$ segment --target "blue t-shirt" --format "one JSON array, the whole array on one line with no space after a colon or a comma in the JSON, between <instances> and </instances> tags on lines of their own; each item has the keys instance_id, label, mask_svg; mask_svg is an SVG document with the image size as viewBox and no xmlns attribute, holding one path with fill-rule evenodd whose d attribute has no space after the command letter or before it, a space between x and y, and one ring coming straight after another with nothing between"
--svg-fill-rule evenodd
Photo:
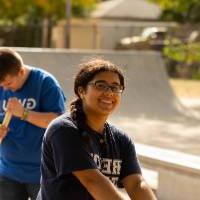
<instances>
[{"instance_id":1,"label":"blue t-shirt","mask_svg":"<svg viewBox=\"0 0 200 200\"><path fill-rule=\"evenodd\" d=\"M13 116L10 122L9 127L9 131L7 135L0 146L0 175L24 183L40 183L40 172L41 150L41 146L42 140L45 130L26 121L23 121L18 118ZM9 90L5 90L0 86L0 122L2 121L5 114L5 110L8 99L12 97L15 97L19 99L23 105L25 107L30 110L41 112L48 112L63 113L65 110L65 97L63 92L55 78L47 72L41 69L35 68L31 68L31 70L27 80L21 88L15 92Z\"/></svg>"},{"instance_id":2,"label":"blue t-shirt","mask_svg":"<svg viewBox=\"0 0 200 200\"><path fill-rule=\"evenodd\" d=\"M106 124L106 128L103 136L88 128L86 131L80 131L72 120L65 114L52 121L48 129L47 129L43 140L42 151L42 162L41 166L42 174L40 196L41 200L73 200L77 199L86 200L93 199L86 189L72 173L74 171L88 169L98 169L117 186L119 186L123 178L131 174L141 173L140 166L136 154L134 145L130 138L124 133L113 126Z\"/></svg>"}]
</instances>

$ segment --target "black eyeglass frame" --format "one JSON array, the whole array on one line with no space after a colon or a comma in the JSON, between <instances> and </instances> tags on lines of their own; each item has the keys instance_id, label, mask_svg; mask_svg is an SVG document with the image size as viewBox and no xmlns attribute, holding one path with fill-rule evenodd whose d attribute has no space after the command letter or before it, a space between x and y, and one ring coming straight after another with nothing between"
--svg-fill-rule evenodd
<instances>
[{"instance_id":1,"label":"black eyeglass frame","mask_svg":"<svg viewBox=\"0 0 200 200\"><path fill-rule=\"evenodd\" d=\"M99 80L94 82L89 82L88 85L93 85L97 90L101 91L106 92L110 90L112 92L116 94L121 94L124 90L124 86L117 84L112 84L112 85L107 83L104 81ZM97 84L102 84L101 86Z\"/></svg>"}]
</instances>

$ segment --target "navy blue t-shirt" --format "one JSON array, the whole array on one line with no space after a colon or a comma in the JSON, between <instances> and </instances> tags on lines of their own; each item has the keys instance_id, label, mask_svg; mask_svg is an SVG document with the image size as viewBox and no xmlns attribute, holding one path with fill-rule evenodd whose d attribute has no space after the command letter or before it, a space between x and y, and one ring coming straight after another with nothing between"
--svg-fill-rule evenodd
<instances>
[{"instance_id":1,"label":"navy blue t-shirt","mask_svg":"<svg viewBox=\"0 0 200 200\"><path fill-rule=\"evenodd\" d=\"M52 122L46 131L43 141L42 154L42 164L41 168L42 172L41 187L40 195L42 200L72 200L79 199L84 200L93 199L86 189L72 173L73 171L89 169L98 169L116 185L119 186L121 180L125 177L131 174L140 174L141 170L137 159L134 145L130 138L124 133L113 126L106 124L106 126L104 134L100 134L88 128L86 131L80 131L72 120L65 114L64 114Z\"/></svg>"}]
</instances>

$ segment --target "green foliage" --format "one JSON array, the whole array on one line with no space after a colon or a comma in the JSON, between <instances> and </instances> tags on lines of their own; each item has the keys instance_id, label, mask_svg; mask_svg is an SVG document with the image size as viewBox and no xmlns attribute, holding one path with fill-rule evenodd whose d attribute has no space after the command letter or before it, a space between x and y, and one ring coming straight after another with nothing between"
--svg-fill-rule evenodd
<instances>
[{"instance_id":1,"label":"green foliage","mask_svg":"<svg viewBox=\"0 0 200 200\"><path fill-rule=\"evenodd\" d=\"M196 74L195 72L191 78L195 80L200 80L200 71L197 71Z\"/></svg>"},{"instance_id":2,"label":"green foliage","mask_svg":"<svg viewBox=\"0 0 200 200\"><path fill-rule=\"evenodd\" d=\"M16 23L20 23L18 22L22 21L26 14L26 12L28 9L29 2L25 0L0 0L0 15L1 23L5 22L5 23L9 24Z\"/></svg>"},{"instance_id":3,"label":"green foliage","mask_svg":"<svg viewBox=\"0 0 200 200\"><path fill-rule=\"evenodd\" d=\"M44 18L45 17L57 20L58 19L65 17L66 0L31 0L32 2L32 9L34 12L32 14L34 13L34 17Z\"/></svg>"},{"instance_id":4,"label":"green foliage","mask_svg":"<svg viewBox=\"0 0 200 200\"><path fill-rule=\"evenodd\" d=\"M200 43L191 43L187 44L183 44L167 46L164 48L163 53L165 57L167 70L170 76L174 77L185 78L200 79Z\"/></svg>"},{"instance_id":5,"label":"green foliage","mask_svg":"<svg viewBox=\"0 0 200 200\"><path fill-rule=\"evenodd\" d=\"M73 16L78 17L87 17L91 11L95 9L96 5L97 4L99 0L72 0L72 12Z\"/></svg>"},{"instance_id":6,"label":"green foliage","mask_svg":"<svg viewBox=\"0 0 200 200\"><path fill-rule=\"evenodd\" d=\"M148 0L150 1L159 4L162 9L163 9L162 18L162 19L167 20L172 20L180 22L199 22L200 20L200 1L198 0Z\"/></svg>"},{"instance_id":7,"label":"green foliage","mask_svg":"<svg viewBox=\"0 0 200 200\"><path fill-rule=\"evenodd\" d=\"M58 19L65 18L66 16L66 5L68 0L0 0L0 23L13 24L20 24L29 23L32 21L41 21L41 19L47 18L51 21L57 21ZM97 4L98 0L71 0L72 15L74 16L85 17L94 9L96 4Z\"/></svg>"},{"instance_id":8,"label":"green foliage","mask_svg":"<svg viewBox=\"0 0 200 200\"><path fill-rule=\"evenodd\" d=\"M183 44L175 46L166 46L164 49L164 55L169 58L179 62L184 62L190 64L196 62L200 62L200 43L191 43L189 44Z\"/></svg>"}]
</instances>

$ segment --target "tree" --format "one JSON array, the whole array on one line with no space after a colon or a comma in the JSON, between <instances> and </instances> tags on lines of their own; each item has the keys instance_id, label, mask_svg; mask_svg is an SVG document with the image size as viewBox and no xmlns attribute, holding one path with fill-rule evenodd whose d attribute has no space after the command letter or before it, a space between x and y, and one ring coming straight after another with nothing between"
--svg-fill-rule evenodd
<instances>
[{"instance_id":1,"label":"tree","mask_svg":"<svg viewBox=\"0 0 200 200\"><path fill-rule=\"evenodd\" d=\"M197 23L195 22L200 22L200 1L198 0L148 0L150 1L159 4L162 9L163 9L162 18L164 20L168 20L180 22L192 22Z\"/></svg>"},{"instance_id":2,"label":"tree","mask_svg":"<svg viewBox=\"0 0 200 200\"><path fill-rule=\"evenodd\" d=\"M29 1L23 0L17 0L15 4L15 1L13 0L0 0L0 15L1 23L15 24L22 20L22 18L25 18L29 5Z\"/></svg>"},{"instance_id":3,"label":"tree","mask_svg":"<svg viewBox=\"0 0 200 200\"><path fill-rule=\"evenodd\" d=\"M47 38L43 40L43 46L47 46L49 40L51 36L51 25L58 20L66 17L67 13L66 8L67 10L66 5L68 0L32 0L33 5L35 13L32 13L31 18L37 17L39 19L43 19L44 29L43 34L44 32L44 38ZM70 0L71 4L71 12L73 16L84 17L88 16L89 13L94 9L97 2L97 0Z\"/></svg>"},{"instance_id":4,"label":"tree","mask_svg":"<svg viewBox=\"0 0 200 200\"><path fill-rule=\"evenodd\" d=\"M91 11L95 8L97 3L98 3L99 0L72 0L72 12L74 16L83 17L84 17L88 16Z\"/></svg>"},{"instance_id":5,"label":"tree","mask_svg":"<svg viewBox=\"0 0 200 200\"><path fill-rule=\"evenodd\" d=\"M66 18L66 4L68 0L0 0L0 23L14 25L25 24L23 25L34 24L43 24L43 46L48 46L48 42L51 35L51 29L52 25L56 23L60 19ZM87 17L90 12L94 9L96 4L97 4L98 0L71 0L71 12L73 16L83 17Z\"/></svg>"},{"instance_id":6,"label":"tree","mask_svg":"<svg viewBox=\"0 0 200 200\"><path fill-rule=\"evenodd\" d=\"M34 19L40 20L45 17L55 21L62 18L65 18L66 14L66 6L67 0L0 0L0 19L5 21L9 21L14 24L20 22L18 21L29 22L29 20L36 20ZM77 17L87 17L90 12L94 9L98 1L99 0L71 0L72 14L73 16Z\"/></svg>"},{"instance_id":7,"label":"tree","mask_svg":"<svg viewBox=\"0 0 200 200\"><path fill-rule=\"evenodd\" d=\"M192 78L198 74L198 79L199 77L199 73L200 69L199 65L200 61L200 56L199 52L200 48L200 43L196 41L184 41L176 45L170 44L165 47L163 52L166 58L168 59L169 63L169 68L174 70L171 71L175 71L183 78ZM174 21L182 23L189 23L191 24L200 22L200 1L198 0L148 0L150 1L159 4L163 11L161 18L162 19L168 21ZM174 64L172 66L172 63L176 63Z\"/></svg>"}]
</instances>

